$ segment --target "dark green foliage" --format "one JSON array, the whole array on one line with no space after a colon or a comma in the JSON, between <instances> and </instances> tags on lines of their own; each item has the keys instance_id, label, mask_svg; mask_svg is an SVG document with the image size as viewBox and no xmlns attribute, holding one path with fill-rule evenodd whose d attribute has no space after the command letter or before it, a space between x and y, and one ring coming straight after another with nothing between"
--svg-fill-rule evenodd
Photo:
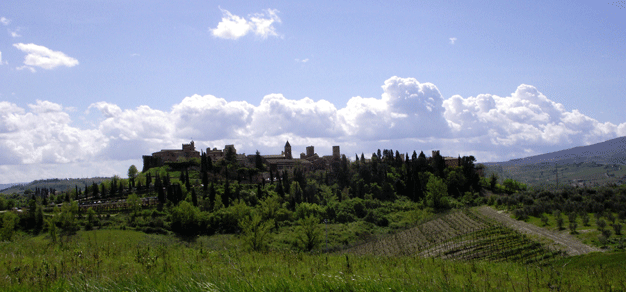
<instances>
[{"instance_id":1,"label":"dark green foliage","mask_svg":"<svg viewBox=\"0 0 626 292\"><path fill-rule=\"evenodd\" d=\"M297 240L297 244L299 248L305 251L311 251L317 247L321 242L321 231L318 225L320 220L314 216L309 216L298 221L299 226Z\"/></svg>"},{"instance_id":2,"label":"dark green foliage","mask_svg":"<svg viewBox=\"0 0 626 292\"><path fill-rule=\"evenodd\" d=\"M622 225L619 223L614 223L616 224L612 224L613 229L616 235L621 235Z\"/></svg>"},{"instance_id":3,"label":"dark green foliage","mask_svg":"<svg viewBox=\"0 0 626 292\"><path fill-rule=\"evenodd\" d=\"M198 199L195 189L196 188L192 188L192 194L191 192L192 198L192 202L193 206L198 207Z\"/></svg>"},{"instance_id":4,"label":"dark green foliage","mask_svg":"<svg viewBox=\"0 0 626 292\"><path fill-rule=\"evenodd\" d=\"M171 228L174 232L184 235L192 235L199 234L203 229L203 227L206 223L206 219L199 210L198 208L185 201L181 201L179 205L172 208L170 212Z\"/></svg>"}]
</instances>

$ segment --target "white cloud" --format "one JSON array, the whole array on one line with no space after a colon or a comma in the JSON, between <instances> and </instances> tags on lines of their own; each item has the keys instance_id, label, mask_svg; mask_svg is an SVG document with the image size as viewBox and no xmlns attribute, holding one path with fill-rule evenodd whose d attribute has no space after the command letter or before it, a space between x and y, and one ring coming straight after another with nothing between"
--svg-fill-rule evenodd
<instances>
[{"instance_id":1,"label":"white cloud","mask_svg":"<svg viewBox=\"0 0 626 292\"><path fill-rule=\"evenodd\" d=\"M18 33L20 29L19 27L14 30L8 30L9 34L14 38L20 37L22 36Z\"/></svg>"},{"instance_id":2,"label":"white cloud","mask_svg":"<svg viewBox=\"0 0 626 292\"><path fill-rule=\"evenodd\" d=\"M306 58L301 60L299 59L295 59L296 63L297 62L305 63L309 61L309 60L310 59Z\"/></svg>"},{"instance_id":3,"label":"white cloud","mask_svg":"<svg viewBox=\"0 0 626 292\"><path fill-rule=\"evenodd\" d=\"M13 46L27 54L24 61L24 65L39 67L45 69L52 69L61 66L73 67L80 63L75 59L66 55L62 52L58 51L53 51L43 46L33 44L33 43L28 44L18 43Z\"/></svg>"},{"instance_id":4,"label":"white cloud","mask_svg":"<svg viewBox=\"0 0 626 292\"><path fill-rule=\"evenodd\" d=\"M4 17L0 17L0 23L2 23L4 25L8 25L11 21L11 20Z\"/></svg>"},{"instance_id":5,"label":"white cloud","mask_svg":"<svg viewBox=\"0 0 626 292\"><path fill-rule=\"evenodd\" d=\"M70 126L71 119L60 104L37 100L36 104L29 104L30 111L26 111L14 104L6 102L0 102L0 126L0 147L7 156L0 158L0 164L14 164L63 163L82 161L92 158L95 153L102 149L103 135L97 130L83 130Z\"/></svg>"},{"instance_id":6,"label":"white cloud","mask_svg":"<svg viewBox=\"0 0 626 292\"><path fill-rule=\"evenodd\" d=\"M451 37L453 38L449 38L450 42L450 44L454 45L456 40L458 39L455 37Z\"/></svg>"},{"instance_id":7,"label":"white cloud","mask_svg":"<svg viewBox=\"0 0 626 292\"><path fill-rule=\"evenodd\" d=\"M295 136L312 138L327 137L336 137L344 135L340 122L337 110L333 104L325 100L314 101L309 98L304 98L300 100L291 100L286 98L281 94L271 94L265 96L258 107L255 109L251 125L252 135L257 137L270 136L275 136L287 133L291 133Z\"/></svg>"},{"instance_id":8,"label":"white cloud","mask_svg":"<svg viewBox=\"0 0 626 292\"><path fill-rule=\"evenodd\" d=\"M251 32L264 39L270 36L278 37L279 35L274 27L274 23L281 23L281 21L277 14L279 11L275 9L268 9L261 13L256 13L249 16L249 20L247 20L243 17L235 15L224 9L219 8L223 14L222 20L218 24L216 28L210 28L212 35L216 37L235 40L246 35Z\"/></svg>"},{"instance_id":9,"label":"white cloud","mask_svg":"<svg viewBox=\"0 0 626 292\"><path fill-rule=\"evenodd\" d=\"M36 71L36 69L33 69L35 68L28 66L25 65L21 66L15 68L18 70L28 70L32 72L33 73L37 72Z\"/></svg>"},{"instance_id":10,"label":"white cloud","mask_svg":"<svg viewBox=\"0 0 626 292\"><path fill-rule=\"evenodd\" d=\"M174 105L170 115L175 123L180 135L188 138L197 138L205 140L240 137L245 135L246 129L250 122L254 111L254 107L246 102L228 102L224 99L215 97L211 95L199 96L201 95L192 95L194 96L184 98L181 103Z\"/></svg>"},{"instance_id":11,"label":"white cloud","mask_svg":"<svg viewBox=\"0 0 626 292\"><path fill-rule=\"evenodd\" d=\"M473 155L480 161L506 160L598 142L626 135L626 124L601 123L577 110L567 111L563 105L550 100L533 86L523 84L507 97L485 94L464 98L456 95L444 100L435 84L418 82L415 78L391 77L383 83L381 98L353 96L342 108L325 100L290 99L280 94L267 94L257 106L244 101L230 101L210 95L192 95L183 99L168 111L157 110L144 105L133 109L124 109L115 104L104 102L92 103L84 114L98 114L96 125L86 129L74 127L69 113L76 110L50 101L38 101L24 108L6 101L0 102L0 178L23 181L47 177L57 169L58 176L75 177L85 174L98 175L124 174L132 160L139 167L141 156L163 149L180 149L181 145L193 138L198 149L234 144L240 152L254 153L258 148L263 154L279 154L286 140L290 141L295 153L303 152L306 146L313 145L319 155L329 155L333 145L341 145L341 151L351 158L363 151L367 156L377 149L395 149L402 153L422 150L429 156L431 150L440 150L445 155ZM100 162L107 162L109 174L95 170L106 165Z\"/></svg>"},{"instance_id":12,"label":"white cloud","mask_svg":"<svg viewBox=\"0 0 626 292\"><path fill-rule=\"evenodd\" d=\"M263 13L259 13L255 14L250 18L250 22L252 22L255 29L255 34L263 38L267 38L269 36L280 36L276 32L274 25L273 27L274 22L281 23L281 21L277 14L279 11L275 9L267 9Z\"/></svg>"},{"instance_id":13,"label":"white cloud","mask_svg":"<svg viewBox=\"0 0 626 292\"><path fill-rule=\"evenodd\" d=\"M437 135L443 137L449 132L448 125L443 116L444 110L442 106L443 99L437 87L430 83L420 83L413 78L402 78L394 76L386 81L382 87L384 92L381 99L354 97L349 100L346 107L338 111L344 123L342 125L349 136L365 140L378 139L392 139L406 137L428 137Z\"/></svg>"},{"instance_id":14,"label":"white cloud","mask_svg":"<svg viewBox=\"0 0 626 292\"><path fill-rule=\"evenodd\" d=\"M490 142L485 146L502 150L506 149L506 158L520 157L525 156L524 149L533 149L536 154L586 144L592 144L624 135L620 130L626 128L626 123L615 125L609 122L603 123L582 114L577 110L567 111L563 105L550 100L533 86L522 84L509 97L502 97L486 94L465 98L454 96L444 102L445 111L444 116L449 122L453 131L453 135L459 137L480 137L484 141Z\"/></svg>"}]
</instances>

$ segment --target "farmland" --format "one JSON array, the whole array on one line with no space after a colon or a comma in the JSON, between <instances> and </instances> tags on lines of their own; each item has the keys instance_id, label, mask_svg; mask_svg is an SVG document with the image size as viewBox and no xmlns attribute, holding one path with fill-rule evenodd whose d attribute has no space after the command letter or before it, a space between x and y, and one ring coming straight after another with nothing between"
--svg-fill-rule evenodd
<instances>
[{"instance_id":1,"label":"farmland","mask_svg":"<svg viewBox=\"0 0 626 292\"><path fill-rule=\"evenodd\" d=\"M474 211L466 209L435 217L417 226L392 235L347 249L342 252L363 255L403 256L416 254L423 257L437 257L445 259L467 260L511 261L525 263L543 263L561 256L561 250L555 246L548 246L539 242L532 240L527 236L478 214Z\"/></svg>"},{"instance_id":2,"label":"farmland","mask_svg":"<svg viewBox=\"0 0 626 292\"><path fill-rule=\"evenodd\" d=\"M552 290L575 291L602 291L626 289L626 285L621 264L626 258L624 253L596 254L566 258L557 258L546 265L524 264L508 260L489 261L491 260L453 261L436 258L424 258L416 254L391 256L364 254L326 254L286 251L251 252L243 249L237 236L229 235L199 236L190 240L163 235L151 235L129 230L97 230L87 232L81 231L57 244L51 244L44 235L34 237L24 236L14 241L0 244L0 265L3 276L0 281L3 291L242 291L419 291L545 291Z\"/></svg>"}]
</instances>

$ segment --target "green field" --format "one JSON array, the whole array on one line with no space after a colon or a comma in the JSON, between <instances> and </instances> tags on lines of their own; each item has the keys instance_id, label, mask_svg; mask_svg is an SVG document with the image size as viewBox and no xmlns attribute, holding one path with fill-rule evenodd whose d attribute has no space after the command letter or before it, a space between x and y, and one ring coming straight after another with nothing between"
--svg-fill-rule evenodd
<instances>
[{"instance_id":1,"label":"green field","mask_svg":"<svg viewBox=\"0 0 626 292\"><path fill-rule=\"evenodd\" d=\"M3 291L256 291L515 291L548 291L552 290L575 291L623 291L626 287L622 264L626 259L625 253L595 254L558 260L548 265L523 264L507 261L494 262L486 260L456 261L420 257L416 255L392 256L341 254L314 254L289 251L251 252L243 250L237 237L230 235L202 236L187 240L165 235L147 235L136 231L98 230L86 232L80 231L77 235L65 238L58 244L52 244L46 236L23 236L13 242L0 243L0 264L3 276L0 282Z\"/></svg>"}]
</instances>

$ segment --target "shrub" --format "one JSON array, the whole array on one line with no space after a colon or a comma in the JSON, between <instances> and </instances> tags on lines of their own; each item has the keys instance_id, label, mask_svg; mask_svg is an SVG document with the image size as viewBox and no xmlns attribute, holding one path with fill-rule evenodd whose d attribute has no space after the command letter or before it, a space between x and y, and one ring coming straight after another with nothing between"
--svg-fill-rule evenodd
<instances>
[{"instance_id":1,"label":"shrub","mask_svg":"<svg viewBox=\"0 0 626 292\"><path fill-rule=\"evenodd\" d=\"M554 215L557 226L559 230L562 230L563 228L564 220L560 211L559 212L558 210L554 212Z\"/></svg>"},{"instance_id":2,"label":"shrub","mask_svg":"<svg viewBox=\"0 0 626 292\"><path fill-rule=\"evenodd\" d=\"M577 213L573 212L571 212L568 214L568 218L569 222L575 222L577 218Z\"/></svg>"},{"instance_id":3,"label":"shrub","mask_svg":"<svg viewBox=\"0 0 626 292\"><path fill-rule=\"evenodd\" d=\"M584 226L589 226L589 223L590 219L587 213L585 212L584 211L581 215L582 222Z\"/></svg>"},{"instance_id":4,"label":"shrub","mask_svg":"<svg viewBox=\"0 0 626 292\"><path fill-rule=\"evenodd\" d=\"M608 229L606 229L602 231L602 236L603 236L608 240L612 234L612 232Z\"/></svg>"},{"instance_id":5,"label":"shrub","mask_svg":"<svg viewBox=\"0 0 626 292\"><path fill-rule=\"evenodd\" d=\"M299 225L299 233L297 237L297 242L299 248L305 251L310 251L317 247L321 241L321 232L318 225L319 219L313 216L310 216L303 219L298 220Z\"/></svg>"},{"instance_id":6,"label":"shrub","mask_svg":"<svg viewBox=\"0 0 626 292\"><path fill-rule=\"evenodd\" d=\"M608 242L608 238L604 235L602 234L598 236L598 240L599 242L602 246L606 246Z\"/></svg>"},{"instance_id":7,"label":"shrub","mask_svg":"<svg viewBox=\"0 0 626 292\"><path fill-rule=\"evenodd\" d=\"M274 226L275 224L273 219L268 220L263 222L260 214L255 213L253 216L246 216L241 220L239 222L239 226L242 230L242 238L245 244L248 248L252 250L257 251L265 250L267 247L267 242L270 235L270 231Z\"/></svg>"},{"instance_id":8,"label":"shrub","mask_svg":"<svg viewBox=\"0 0 626 292\"><path fill-rule=\"evenodd\" d=\"M612 226L614 230L616 235L621 235L621 233L622 225L618 223L613 224Z\"/></svg>"},{"instance_id":9,"label":"shrub","mask_svg":"<svg viewBox=\"0 0 626 292\"><path fill-rule=\"evenodd\" d=\"M19 222L19 217L14 212L8 211L10 212L5 212L0 218L2 219L0 222L2 222L2 228L0 231L0 236L3 241L10 241L13 239L14 233Z\"/></svg>"},{"instance_id":10,"label":"shrub","mask_svg":"<svg viewBox=\"0 0 626 292\"><path fill-rule=\"evenodd\" d=\"M546 214L545 213L541 215L541 218L540 218L543 224L543 226L547 226L548 224L549 219L548 218Z\"/></svg>"},{"instance_id":11,"label":"shrub","mask_svg":"<svg viewBox=\"0 0 626 292\"><path fill-rule=\"evenodd\" d=\"M314 216L320 218L325 212L324 213L324 208L318 205L319 204L305 203L301 203L296 206L295 214L295 218L300 219L305 218L309 216Z\"/></svg>"},{"instance_id":12,"label":"shrub","mask_svg":"<svg viewBox=\"0 0 626 292\"><path fill-rule=\"evenodd\" d=\"M528 217L524 209L517 209L513 211L515 217L519 220L524 220L528 218Z\"/></svg>"},{"instance_id":13,"label":"shrub","mask_svg":"<svg viewBox=\"0 0 626 292\"><path fill-rule=\"evenodd\" d=\"M178 206L173 207L170 212L171 222L171 227L172 231L184 235L194 235L200 232L203 225L202 215L198 208L189 203L185 201L181 201Z\"/></svg>"},{"instance_id":14,"label":"shrub","mask_svg":"<svg viewBox=\"0 0 626 292\"><path fill-rule=\"evenodd\" d=\"M576 234L577 224L576 222L570 222L569 225L570 233L572 234Z\"/></svg>"},{"instance_id":15,"label":"shrub","mask_svg":"<svg viewBox=\"0 0 626 292\"><path fill-rule=\"evenodd\" d=\"M613 223L615 223L615 219L616 219L612 212L606 212L605 214L605 218L606 218L608 222Z\"/></svg>"},{"instance_id":16,"label":"shrub","mask_svg":"<svg viewBox=\"0 0 626 292\"><path fill-rule=\"evenodd\" d=\"M598 230L603 231L606 226L606 222L602 219L598 219L596 222L596 224L598 228Z\"/></svg>"}]
</instances>

